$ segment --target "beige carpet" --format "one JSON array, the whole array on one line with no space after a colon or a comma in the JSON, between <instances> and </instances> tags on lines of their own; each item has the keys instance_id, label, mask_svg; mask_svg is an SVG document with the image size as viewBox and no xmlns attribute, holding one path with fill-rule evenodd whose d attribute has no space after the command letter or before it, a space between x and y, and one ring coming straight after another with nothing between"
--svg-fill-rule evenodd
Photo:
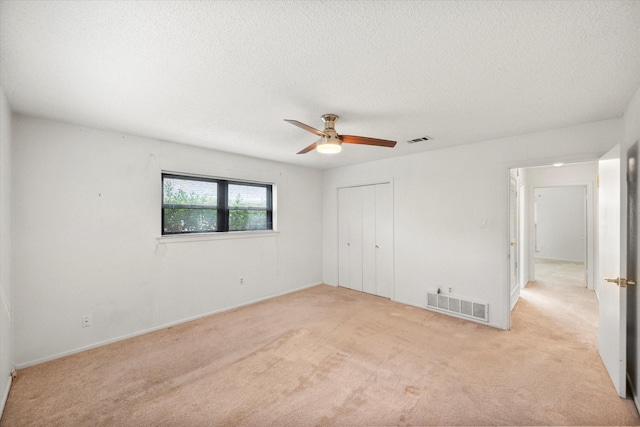
<instances>
[{"instance_id":1,"label":"beige carpet","mask_svg":"<svg viewBox=\"0 0 640 427\"><path fill-rule=\"evenodd\" d=\"M632 402L618 398L596 351L596 301L592 292L569 286L560 288L536 282L523 293L513 313L513 330L502 331L358 292L324 285L22 370L14 383L0 426L293 426L338 425L342 426L429 425L638 425L640 420Z\"/></svg>"},{"instance_id":2,"label":"beige carpet","mask_svg":"<svg viewBox=\"0 0 640 427\"><path fill-rule=\"evenodd\" d=\"M538 282L552 283L586 288L586 266L584 262L565 261L541 258L535 258L535 275Z\"/></svg>"}]
</instances>

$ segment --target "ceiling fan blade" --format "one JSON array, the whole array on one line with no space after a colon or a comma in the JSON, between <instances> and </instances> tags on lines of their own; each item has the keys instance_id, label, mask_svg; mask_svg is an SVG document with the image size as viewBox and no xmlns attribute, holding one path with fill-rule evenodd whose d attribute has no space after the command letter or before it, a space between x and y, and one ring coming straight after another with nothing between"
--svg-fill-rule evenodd
<instances>
[{"instance_id":1,"label":"ceiling fan blade","mask_svg":"<svg viewBox=\"0 0 640 427\"><path fill-rule=\"evenodd\" d=\"M323 132L305 124L295 120L287 119L283 120L287 122L303 129L315 134L319 136L324 136L327 135Z\"/></svg>"},{"instance_id":2,"label":"ceiling fan blade","mask_svg":"<svg viewBox=\"0 0 640 427\"><path fill-rule=\"evenodd\" d=\"M339 138L344 143L359 144L376 146L389 147L394 147L397 143L396 141L380 139L359 136L347 135L340 135Z\"/></svg>"},{"instance_id":3,"label":"ceiling fan blade","mask_svg":"<svg viewBox=\"0 0 640 427\"><path fill-rule=\"evenodd\" d=\"M316 148L317 143L315 141L314 143L305 148L296 154L304 154L310 151L311 151Z\"/></svg>"}]
</instances>

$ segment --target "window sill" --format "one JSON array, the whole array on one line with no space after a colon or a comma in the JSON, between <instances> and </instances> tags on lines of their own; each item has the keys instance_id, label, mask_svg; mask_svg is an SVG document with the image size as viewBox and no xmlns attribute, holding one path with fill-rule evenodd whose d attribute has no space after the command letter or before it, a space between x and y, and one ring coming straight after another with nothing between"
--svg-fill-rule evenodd
<instances>
[{"instance_id":1,"label":"window sill","mask_svg":"<svg viewBox=\"0 0 640 427\"><path fill-rule=\"evenodd\" d=\"M157 237L158 243L162 244L175 243L192 242L218 240L256 238L275 237L280 233L274 230L266 230L264 231L240 231L230 232L208 233L194 233L190 234L168 235Z\"/></svg>"}]
</instances>

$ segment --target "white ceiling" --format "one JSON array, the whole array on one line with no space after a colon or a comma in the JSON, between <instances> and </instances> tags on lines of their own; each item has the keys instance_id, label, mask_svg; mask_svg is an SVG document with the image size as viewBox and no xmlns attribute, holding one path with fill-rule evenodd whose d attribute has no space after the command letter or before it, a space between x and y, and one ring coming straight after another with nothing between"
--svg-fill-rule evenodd
<instances>
[{"instance_id":1,"label":"white ceiling","mask_svg":"<svg viewBox=\"0 0 640 427\"><path fill-rule=\"evenodd\" d=\"M640 1L426 1L209 1L102 1L0 1L0 82L14 112L116 131L205 147L323 169L443 147L620 117L640 84ZM322 129L321 114L338 113L337 132L399 141L395 149L345 144L342 154L294 154L318 138L282 120L294 119ZM435 140L409 145L405 141L428 135Z\"/></svg>"}]
</instances>

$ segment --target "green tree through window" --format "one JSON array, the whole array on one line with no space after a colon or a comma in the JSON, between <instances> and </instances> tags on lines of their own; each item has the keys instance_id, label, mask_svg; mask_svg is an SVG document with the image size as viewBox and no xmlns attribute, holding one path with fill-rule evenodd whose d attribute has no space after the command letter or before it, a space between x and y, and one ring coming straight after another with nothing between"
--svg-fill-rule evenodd
<instances>
[{"instance_id":1,"label":"green tree through window","mask_svg":"<svg viewBox=\"0 0 640 427\"><path fill-rule=\"evenodd\" d=\"M255 185L231 183L228 186L229 214L229 228L231 231L246 230L263 230L268 228L269 224L268 216L269 198L269 192L267 187L260 185Z\"/></svg>"},{"instance_id":2,"label":"green tree through window","mask_svg":"<svg viewBox=\"0 0 640 427\"><path fill-rule=\"evenodd\" d=\"M229 231L266 230L272 229L272 187L268 184L248 183L209 178L195 177L167 174L162 174L163 191L162 212L162 234L178 234Z\"/></svg>"}]
</instances>

